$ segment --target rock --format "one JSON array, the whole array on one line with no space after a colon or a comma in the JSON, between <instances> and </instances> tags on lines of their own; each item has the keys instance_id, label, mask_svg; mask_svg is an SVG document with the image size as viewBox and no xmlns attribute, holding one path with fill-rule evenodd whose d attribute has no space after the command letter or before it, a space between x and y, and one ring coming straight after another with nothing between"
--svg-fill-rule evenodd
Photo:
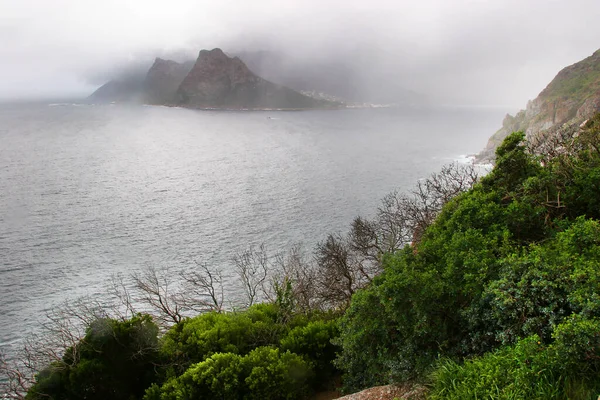
<instances>
[{"instance_id":1,"label":"rock","mask_svg":"<svg viewBox=\"0 0 600 400\"><path fill-rule=\"evenodd\" d=\"M401 385L390 385L373 387L360 392L341 397L337 400L393 400L397 399L416 400L424 400L426 397L426 388L422 386L408 383Z\"/></svg>"}]
</instances>

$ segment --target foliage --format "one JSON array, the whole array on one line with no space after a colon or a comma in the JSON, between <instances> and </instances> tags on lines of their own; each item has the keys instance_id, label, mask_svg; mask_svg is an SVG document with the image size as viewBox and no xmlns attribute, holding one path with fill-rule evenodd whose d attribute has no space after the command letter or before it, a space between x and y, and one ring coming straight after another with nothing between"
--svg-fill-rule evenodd
<instances>
[{"instance_id":1,"label":"foliage","mask_svg":"<svg viewBox=\"0 0 600 400\"><path fill-rule=\"evenodd\" d=\"M158 329L149 316L137 315L126 321L103 319L98 320L89 327L85 337L76 345L67 350L61 363L56 362L40 372L37 377L37 382L27 393L27 399L108 399L122 399L139 398L154 379L154 364L158 358Z\"/></svg>"},{"instance_id":2,"label":"foliage","mask_svg":"<svg viewBox=\"0 0 600 400\"><path fill-rule=\"evenodd\" d=\"M469 399L486 398L509 399L596 399L600 390L600 383L597 379L600 365L600 322L596 319L589 319L579 316L573 316L556 326L553 335L555 342L546 346L536 334L520 341L515 344L467 361L462 364L447 359L439 362L431 377L432 383L431 399Z\"/></svg>"},{"instance_id":3,"label":"foliage","mask_svg":"<svg viewBox=\"0 0 600 400\"><path fill-rule=\"evenodd\" d=\"M597 267L600 260L600 224L589 217L597 218L599 212L596 207L600 194L598 179L600 154L597 150L598 124L594 122L577 135L572 135L561 142L561 150L551 157L542 158L528 151L523 144L524 135L518 132L508 136L497 151L497 164L494 170L471 189L447 202L438 216L426 229L418 243L383 258L384 272L368 287L355 293L349 308L341 320L339 344L342 349L335 364L343 370L346 388L351 391L392 381L423 378L440 356L456 360L483 354L536 334L541 343L547 345L553 342L552 331L570 315L576 314L586 318L600 317L599 287Z\"/></svg>"},{"instance_id":4,"label":"foliage","mask_svg":"<svg viewBox=\"0 0 600 400\"><path fill-rule=\"evenodd\" d=\"M318 379L317 385L326 385L332 377L338 374L338 370L334 367L333 363L338 347L332 343L332 339L338 336L337 321L333 320L326 321L320 320L310 322L304 326L298 326L291 330L285 337L281 339L280 346L282 350L297 354L303 357L313 367L315 374Z\"/></svg>"},{"instance_id":5,"label":"foliage","mask_svg":"<svg viewBox=\"0 0 600 400\"><path fill-rule=\"evenodd\" d=\"M188 400L201 398L228 399L295 399L304 398L309 392L309 382L312 372L309 365L298 355L288 352L281 352L277 349L268 347L258 347L245 356L228 353L216 353L202 362L192 365L181 377L171 379L160 388L154 384L146 393L145 400Z\"/></svg>"},{"instance_id":6,"label":"foliage","mask_svg":"<svg viewBox=\"0 0 600 400\"><path fill-rule=\"evenodd\" d=\"M162 351L165 357L170 357L172 362L176 367L175 373L179 374L186 370L191 364L203 361L216 353L230 353L243 355L260 346L276 345L285 332L289 329L287 325L278 323L278 307L273 304L259 304L251 307L246 312L217 313L213 312L200 315L196 317L184 320L170 329L165 335L163 339Z\"/></svg>"}]
</instances>

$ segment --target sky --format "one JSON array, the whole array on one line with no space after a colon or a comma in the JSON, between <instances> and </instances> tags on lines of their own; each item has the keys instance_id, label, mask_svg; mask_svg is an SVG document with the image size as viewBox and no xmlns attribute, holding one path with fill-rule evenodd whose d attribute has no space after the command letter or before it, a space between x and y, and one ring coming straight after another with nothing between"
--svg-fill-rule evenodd
<instances>
[{"instance_id":1,"label":"sky","mask_svg":"<svg viewBox=\"0 0 600 400\"><path fill-rule=\"evenodd\" d=\"M122 72L148 65L156 56L195 57L200 49L219 47L226 51L247 51L264 50L283 51L299 59L342 61L366 75L384 73L400 85L423 95L435 102L460 105L501 105L521 108L538 94L562 68L589 56L600 47L600 1L594 0L279 0L18 0L0 0L0 99L14 99L86 96L107 80Z\"/></svg>"}]
</instances>

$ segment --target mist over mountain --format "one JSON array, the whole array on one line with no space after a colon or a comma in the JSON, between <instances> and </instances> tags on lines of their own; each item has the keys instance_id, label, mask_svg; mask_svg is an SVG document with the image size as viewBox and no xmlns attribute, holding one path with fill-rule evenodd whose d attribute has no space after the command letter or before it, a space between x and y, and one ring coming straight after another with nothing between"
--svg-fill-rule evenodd
<instances>
[{"instance_id":1,"label":"mist over mountain","mask_svg":"<svg viewBox=\"0 0 600 400\"><path fill-rule=\"evenodd\" d=\"M310 97L288 87L267 80L251 71L240 58L227 56L219 47L212 50L201 50L196 61L186 61L182 63L157 57L146 73L129 74L111 80L92 93L87 100L93 103L116 103L126 102L199 108L256 109L301 109L331 107L339 107L340 103Z\"/></svg>"},{"instance_id":2,"label":"mist over mountain","mask_svg":"<svg viewBox=\"0 0 600 400\"><path fill-rule=\"evenodd\" d=\"M596 17L600 11L600 3L594 0L552 1L543 0L487 2L432 0L394 2L385 0L347 2L339 0L275 2L271 0L207 2L194 0L175 0L168 2L131 0L124 4L118 1L23 0L18 2L4 1L0 5L1 66L0 99L85 96L110 80L124 81L122 71L133 70L143 64L145 74L156 57L180 62L196 58L198 50L219 47L244 59L244 52L284 53L281 61L269 56L267 61L245 59L251 69L272 81L296 88L311 87L306 82L324 81L327 90L351 99L384 102L410 97L412 90L434 103L462 105L507 105L517 107L540 92L560 67L581 59L596 49L600 30ZM286 68L271 71L270 61L277 61Z\"/></svg>"},{"instance_id":3,"label":"mist over mountain","mask_svg":"<svg viewBox=\"0 0 600 400\"><path fill-rule=\"evenodd\" d=\"M259 50L257 51L241 51L227 52L232 57L239 57L253 73L268 81L287 87L297 91L328 95L348 103L370 103L408 105L421 105L427 102L426 97L400 86L400 77L390 73L381 74L375 61L369 70L363 70L347 60L330 57L318 59L298 57L283 51ZM142 102L154 104L172 103L175 92L196 61L190 58L181 63L157 57L150 68L145 64L114 72L114 76L89 97L89 101L104 102Z\"/></svg>"},{"instance_id":4,"label":"mist over mountain","mask_svg":"<svg viewBox=\"0 0 600 400\"><path fill-rule=\"evenodd\" d=\"M361 68L349 60L341 58L309 59L296 58L292 55L281 51L241 51L234 53L246 63L251 70L268 80L284 85L299 91L312 91L321 92L341 98L349 102L368 103L421 104L427 101L425 97L403 87L399 82L401 77L390 74L382 74L376 62L370 65L370 69Z\"/></svg>"}]
</instances>

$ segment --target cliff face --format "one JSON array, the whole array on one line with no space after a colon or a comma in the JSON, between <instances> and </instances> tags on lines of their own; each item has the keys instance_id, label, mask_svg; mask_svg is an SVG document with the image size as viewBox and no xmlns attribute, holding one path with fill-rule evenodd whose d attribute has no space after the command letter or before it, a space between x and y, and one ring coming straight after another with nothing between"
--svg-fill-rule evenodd
<instances>
[{"instance_id":1,"label":"cliff face","mask_svg":"<svg viewBox=\"0 0 600 400\"><path fill-rule=\"evenodd\" d=\"M210 51L202 50L194 66L178 88L176 95L176 103L181 106L195 108L267 109L291 109L316 108L336 105L337 104L314 99L303 95L289 88L272 83L256 75L237 57L230 58L219 49L214 49Z\"/></svg>"},{"instance_id":2,"label":"cliff face","mask_svg":"<svg viewBox=\"0 0 600 400\"><path fill-rule=\"evenodd\" d=\"M143 84L144 100L147 104L174 104L176 91L193 66L193 62L179 63L169 60L165 60L157 57L154 63L147 73Z\"/></svg>"},{"instance_id":3,"label":"cliff face","mask_svg":"<svg viewBox=\"0 0 600 400\"><path fill-rule=\"evenodd\" d=\"M568 123L582 122L596 113L600 111L600 49L591 56L562 70L558 74L542 92L533 100L528 102L526 109L520 111L514 116L506 115L502 127L489 140L485 148L477 157L479 161L485 162L493 160L496 147L501 143L506 136L515 131L524 131L528 138L544 133Z\"/></svg>"}]
</instances>

